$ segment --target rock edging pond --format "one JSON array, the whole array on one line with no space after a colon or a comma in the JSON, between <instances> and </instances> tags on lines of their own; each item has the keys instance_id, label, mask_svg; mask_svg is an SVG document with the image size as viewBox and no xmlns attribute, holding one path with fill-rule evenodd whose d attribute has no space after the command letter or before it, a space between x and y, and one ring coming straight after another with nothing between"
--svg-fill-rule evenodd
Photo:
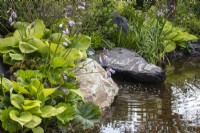
<instances>
[{"instance_id":1,"label":"rock edging pond","mask_svg":"<svg viewBox=\"0 0 200 133\"><path fill-rule=\"evenodd\" d=\"M114 98L118 93L119 88L118 87L114 81L110 78L106 78L105 76L106 72L95 60L87 58L86 61L81 62L79 65L79 67L76 73L76 77L78 82L78 87L79 89L83 94L86 102L92 102L100 107L101 110L104 110L110 106L114 100Z\"/></svg>"},{"instance_id":2,"label":"rock edging pond","mask_svg":"<svg viewBox=\"0 0 200 133\"><path fill-rule=\"evenodd\" d=\"M124 48L113 48L106 53L107 59L102 62L104 63L101 63L102 66L107 68L107 67L111 68L115 70L117 75L123 76L128 79L131 80L140 81L138 82L156 83L160 83L164 82L166 78L165 73L161 68L153 64L151 64L146 61L140 56L135 52ZM95 60L98 61L98 59L99 58L95 57Z\"/></svg>"}]
</instances>

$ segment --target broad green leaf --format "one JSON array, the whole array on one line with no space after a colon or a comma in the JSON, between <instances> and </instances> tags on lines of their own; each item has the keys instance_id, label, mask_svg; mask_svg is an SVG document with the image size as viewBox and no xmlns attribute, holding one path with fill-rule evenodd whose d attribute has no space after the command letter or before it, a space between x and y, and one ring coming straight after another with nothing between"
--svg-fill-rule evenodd
<instances>
[{"instance_id":1,"label":"broad green leaf","mask_svg":"<svg viewBox=\"0 0 200 133\"><path fill-rule=\"evenodd\" d=\"M82 98L82 100L84 100L84 96L80 90L76 89L69 89L70 91L76 94Z\"/></svg>"},{"instance_id":2,"label":"broad green leaf","mask_svg":"<svg viewBox=\"0 0 200 133\"><path fill-rule=\"evenodd\" d=\"M22 106L25 111L28 110L38 107L40 107L41 101L37 100L24 100L24 104Z\"/></svg>"},{"instance_id":3,"label":"broad green leaf","mask_svg":"<svg viewBox=\"0 0 200 133\"><path fill-rule=\"evenodd\" d=\"M16 30L13 34L14 37L18 38L19 41L23 41L21 40L26 37L25 35L21 34L19 30Z\"/></svg>"},{"instance_id":4,"label":"broad green leaf","mask_svg":"<svg viewBox=\"0 0 200 133\"><path fill-rule=\"evenodd\" d=\"M169 41L165 41L165 46L164 51L167 52L171 52L175 50L176 49L176 45L175 42L168 40Z\"/></svg>"},{"instance_id":5,"label":"broad green leaf","mask_svg":"<svg viewBox=\"0 0 200 133\"><path fill-rule=\"evenodd\" d=\"M63 106L57 108L50 106L45 106L41 108L42 114L40 115L44 118L49 118L53 116L55 116L65 111L67 108Z\"/></svg>"},{"instance_id":6,"label":"broad green leaf","mask_svg":"<svg viewBox=\"0 0 200 133\"><path fill-rule=\"evenodd\" d=\"M53 68L55 69L56 68L65 66L67 64L65 60L64 61L63 57L55 57L52 63Z\"/></svg>"},{"instance_id":7,"label":"broad green leaf","mask_svg":"<svg viewBox=\"0 0 200 133\"><path fill-rule=\"evenodd\" d=\"M28 43L24 42L19 42L19 49L20 49L22 53L32 53L38 50L37 49L37 48L33 46Z\"/></svg>"},{"instance_id":8,"label":"broad green leaf","mask_svg":"<svg viewBox=\"0 0 200 133\"><path fill-rule=\"evenodd\" d=\"M61 52L61 56L66 60L66 62L70 64L70 63L73 64L78 61L80 61L83 57L83 56L80 50L73 48L68 48L70 49L66 49Z\"/></svg>"},{"instance_id":9,"label":"broad green leaf","mask_svg":"<svg viewBox=\"0 0 200 133\"><path fill-rule=\"evenodd\" d=\"M32 114L29 112L23 112L19 113L17 110L13 110L9 112L11 113L9 114L11 119L17 122L22 126L23 126L27 123L32 120Z\"/></svg>"},{"instance_id":10,"label":"broad green leaf","mask_svg":"<svg viewBox=\"0 0 200 133\"><path fill-rule=\"evenodd\" d=\"M32 85L31 84L28 88L31 95L35 97L36 99L38 90L35 86Z\"/></svg>"},{"instance_id":11,"label":"broad green leaf","mask_svg":"<svg viewBox=\"0 0 200 133\"><path fill-rule=\"evenodd\" d=\"M41 112L42 114L40 107L35 107L37 108L33 108L27 111L29 112L33 115L41 116Z\"/></svg>"},{"instance_id":12,"label":"broad green leaf","mask_svg":"<svg viewBox=\"0 0 200 133\"><path fill-rule=\"evenodd\" d=\"M18 44L19 43L19 39L17 39L17 38L13 36L13 37L0 38L0 49L7 47L12 47Z\"/></svg>"},{"instance_id":13,"label":"broad green leaf","mask_svg":"<svg viewBox=\"0 0 200 133\"><path fill-rule=\"evenodd\" d=\"M46 88L43 90L44 96L45 98L54 93L56 89L57 88Z\"/></svg>"},{"instance_id":14,"label":"broad green leaf","mask_svg":"<svg viewBox=\"0 0 200 133\"><path fill-rule=\"evenodd\" d=\"M48 45L47 45L41 40L37 38L33 38L35 37L31 38L30 38L27 43L31 44L33 46L38 49L37 51L42 55L46 55L50 52L49 51Z\"/></svg>"},{"instance_id":15,"label":"broad green leaf","mask_svg":"<svg viewBox=\"0 0 200 133\"><path fill-rule=\"evenodd\" d=\"M27 27L31 24L28 22L18 22L20 21L14 23L14 28L16 29L20 29L21 31L22 27L25 31L26 27Z\"/></svg>"},{"instance_id":16,"label":"broad green leaf","mask_svg":"<svg viewBox=\"0 0 200 133\"><path fill-rule=\"evenodd\" d=\"M67 108L65 111L60 114L59 114L56 116L58 120L59 119L63 124L65 124L72 120L76 118L76 111L74 107L70 105L66 106Z\"/></svg>"},{"instance_id":17,"label":"broad green leaf","mask_svg":"<svg viewBox=\"0 0 200 133\"><path fill-rule=\"evenodd\" d=\"M6 47L8 48L2 48L0 52L0 53L4 54L13 53L20 53L20 51L16 49L12 49L11 47Z\"/></svg>"},{"instance_id":18,"label":"broad green leaf","mask_svg":"<svg viewBox=\"0 0 200 133\"><path fill-rule=\"evenodd\" d=\"M178 37L178 33L177 32L173 32L172 30L172 32L168 34L164 37L166 40L169 40L174 39L177 35Z\"/></svg>"},{"instance_id":19,"label":"broad green leaf","mask_svg":"<svg viewBox=\"0 0 200 133\"><path fill-rule=\"evenodd\" d=\"M29 92L23 87L16 82L14 81L12 81L13 87L13 89L17 92L24 94L29 94Z\"/></svg>"},{"instance_id":20,"label":"broad green leaf","mask_svg":"<svg viewBox=\"0 0 200 133\"><path fill-rule=\"evenodd\" d=\"M42 121L43 120L39 117L35 115L32 115L32 120L25 124L24 126L28 128L34 128L39 125Z\"/></svg>"},{"instance_id":21,"label":"broad green leaf","mask_svg":"<svg viewBox=\"0 0 200 133\"><path fill-rule=\"evenodd\" d=\"M20 61L24 60L24 56L23 55L18 53L14 54L13 53L9 53L9 55L11 58L11 60L15 60Z\"/></svg>"},{"instance_id":22,"label":"broad green leaf","mask_svg":"<svg viewBox=\"0 0 200 133\"><path fill-rule=\"evenodd\" d=\"M83 35L79 35L76 41L75 40L75 45L74 43L73 47L81 50L87 50L89 47L91 43L91 38L89 36Z\"/></svg>"},{"instance_id":23,"label":"broad green leaf","mask_svg":"<svg viewBox=\"0 0 200 133\"><path fill-rule=\"evenodd\" d=\"M18 131L17 130L21 129L21 127L19 123L15 121L14 121L11 119L9 113L10 115L10 110L11 112L14 108L15 107L10 107L4 110L2 110L1 117L2 126L4 129L6 131L10 133L14 133Z\"/></svg>"},{"instance_id":24,"label":"broad green leaf","mask_svg":"<svg viewBox=\"0 0 200 133\"><path fill-rule=\"evenodd\" d=\"M17 29L13 34L13 36L19 39L19 41L26 40L27 40L27 37L26 30L29 24L30 26L30 23L26 22L18 22L20 21L16 22L15 22L14 26L16 30Z\"/></svg>"},{"instance_id":25,"label":"broad green leaf","mask_svg":"<svg viewBox=\"0 0 200 133\"><path fill-rule=\"evenodd\" d=\"M21 109L21 107L24 101L24 99L23 95L19 94L11 94L10 100L12 105L17 108L20 109Z\"/></svg>"},{"instance_id":26,"label":"broad green leaf","mask_svg":"<svg viewBox=\"0 0 200 133\"><path fill-rule=\"evenodd\" d=\"M34 128L32 129L33 133L44 133L44 130L40 127L36 127L38 128Z\"/></svg>"},{"instance_id":27,"label":"broad green leaf","mask_svg":"<svg viewBox=\"0 0 200 133\"><path fill-rule=\"evenodd\" d=\"M64 46L60 44L52 43L50 44L46 42L46 44L50 49L52 54L54 54L56 51L56 54L58 54L64 50L65 50L65 47Z\"/></svg>"},{"instance_id":28,"label":"broad green leaf","mask_svg":"<svg viewBox=\"0 0 200 133\"><path fill-rule=\"evenodd\" d=\"M92 103L80 103L77 108L77 116L76 121L81 123L82 124L84 129L93 127L95 122L98 122L100 118L100 112L99 107L95 105Z\"/></svg>"},{"instance_id":29,"label":"broad green leaf","mask_svg":"<svg viewBox=\"0 0 200 133\"><path fill-rule=\"evenodd\" d=\"M38 95L43 92L44 86L38 79L36 79L31 82L31 86L34 92L38 93L36 94Z\"/></svg>"},{"instance_id":30,"label":"broad green leaf","mask_svg":"<svg viewBox=\"0 0 200 133\"><path fill-rule=\"evenodd\" d=\"M195 41L199 39L195 36L193 35L192 35L187 32L181 32L172 40L180 43L182 42Z\"/></svg>"},{"instance_id":31,"label":"broad green leaf","mask_svg":"<svg viewBox=\"0 0 200 133\"><path fill-rule=\"evenodd\" d=\"M6 64L13 65L14 63L14 61L12 61L10 56L8 55L10 54L3 54L3 62Z\"/></svg>"},{"instance_id":32,"label":"broad green leaf","mask_svg":"<svg viewBox=\"0 0 200 133\"><path fill-rule=\"evenodd\" d=\"M0 84L3 84L1 85L6 89L4 90L9 91L13 86L12 82L8 79L7 78L3 78L2 81L2 83L1 82Z\"/></svg>"},{"instance_id":33,"label":"broad green leaf","mask_svg":"<svg viewBox=\"0 0 200 133\"><path fill-rule=\"evenodd\" d=\"M65 42L65 39L62 37L65 36L60 33L54 33L51 35L52 41L52 43L56 44ZM61 37L61 35L62 35L62 36Z\"/></svg>"},{"instance_id":34,"label":"broad green leaf","mask_svg":"<svg viewBox=\"0 0 200 133\"><path fill-rule=\"evenodd\" d=\"M43 36L45 28L44 22L41 20L38 19L36 20L28 26L26 30L26 35L27 33L28 38L33 38L31 37L39 38L39 39Z\"/></svg>"}]
</instances>

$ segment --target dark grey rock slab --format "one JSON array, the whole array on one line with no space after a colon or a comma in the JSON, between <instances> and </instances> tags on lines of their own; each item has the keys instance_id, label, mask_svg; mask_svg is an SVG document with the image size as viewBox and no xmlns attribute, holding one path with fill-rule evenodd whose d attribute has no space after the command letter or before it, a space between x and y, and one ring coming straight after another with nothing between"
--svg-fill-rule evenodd
<instances>
[{"instance_id":1,"label":"dark grey rock slab","mask_svg":"<svg viewBox=\"0 0 200 133\"><path fill-rule=\"evenodd\" d=\"M135 80L141 82L147 82L160 83L165 81L165 72L159 67L153 64L151 64L147 62L140 56L135 52L124 48L115 48L113 49L108 51L107 54L107 58L102 65L104 67L109 67L115 70L117 75L121 74L127 78L128 79Z\"/></svg>"}]
</instances>

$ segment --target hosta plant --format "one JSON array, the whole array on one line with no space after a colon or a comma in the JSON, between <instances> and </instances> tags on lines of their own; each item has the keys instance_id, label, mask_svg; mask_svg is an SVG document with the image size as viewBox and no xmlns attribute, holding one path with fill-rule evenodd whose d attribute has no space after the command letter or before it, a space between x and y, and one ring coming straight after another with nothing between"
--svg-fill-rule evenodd
<instances>
[{"instance_id":1,"label":"hosta plant","mask_svg":"<svg viewBox=\"0 0 200 133\"><path fill-rule=\"evenodd\" d=\"M40 133L47 132L47 128L53 123L55 124L55 128L61 128L65 127L68 131L69 123L73 121L81 123L84 128L92 127L94 123L99 119L99 108L91 103L83 103L84 99L82 94L77 88L75 75L73 71L76 67L76 64L87 56L86 51L91 43L91 38L85 35L79 34L71 35L67 35L59 25L65 22L58 23L52 26L53 27L61 28L60 31L52 28L51 29L47 29L41 20L36 20L32 23L19 22L14 25L17 29L12 36L0 39L0 50L4 63L11 64L20 63L19 68L14 74L13 80L1 77L0 104L0 120L4 130L11 133L16 132L26 132L30 130L34 133ZM24 67L32 55L38 59L35 63L32 70L27 67ZM86 117L84 112L79 114L80 110L86 111L88 110L91 112L86 112Z\"/></svg>"}]
</instances>

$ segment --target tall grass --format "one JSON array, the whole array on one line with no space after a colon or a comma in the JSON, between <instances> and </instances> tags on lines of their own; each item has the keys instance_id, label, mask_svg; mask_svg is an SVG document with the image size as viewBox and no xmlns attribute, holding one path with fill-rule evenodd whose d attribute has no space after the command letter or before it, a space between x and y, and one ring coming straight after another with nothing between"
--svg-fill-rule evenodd
<instances>
[{"instance_id":1,"label":"tall grass","mask_svg":"<svg viewBox=\"0 0 200 133\"><path fill-rule=\"evenodd\" d=\"M137 52L149 62L154 63L159 62L163 60L165 56L164 34L165 34L164 29L163 31L166 20L160 20L159 21L157 17L147 18L145 20L145 15L141 13L143 12L138 11L134 11L130 17L129 20L129 29L126 33L121 30L120 31L115 33L113 40L117 47L122 47L132 49L136 51Z\"/></svg>"}]
</instances>

